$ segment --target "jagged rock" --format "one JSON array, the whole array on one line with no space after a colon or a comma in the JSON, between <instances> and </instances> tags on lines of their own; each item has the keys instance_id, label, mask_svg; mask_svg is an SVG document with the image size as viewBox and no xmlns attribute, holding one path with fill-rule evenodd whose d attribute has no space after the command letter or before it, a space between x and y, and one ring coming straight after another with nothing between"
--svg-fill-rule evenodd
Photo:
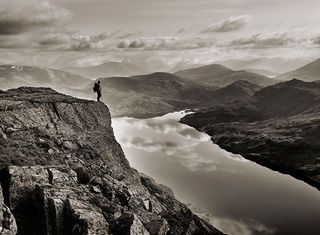
<instances>
[{"instance_id":1,"label":"jagged rock","mask_svg":"<svg viewBox=\"0 0 320 235\"><path fill-rule=\"evenodd\" d=\"M150 235L166 235L169 231L170 229L168 224L166 220L162 219L158 219L160 220L154 220L146 224L145 225L146 229L149 231Z\"/></svg>"},{"instance_id":2,"label":"jagged rock","mask_svg":"<svg viewBox=\"0 0 320 235\"><path fill-rule=\"evenodd\" d=\"M4 200L2 192L2 188L0 185L0 234L3 235L13 235L17 234L17 227L15 219L8 206L4 204Z\"/></svg>"},{"instance_id":3,"label":"jagged rock","mask_svg":"<svg viewBox=\"0 0 320 235\"><path fill-rule=\"evenodd\" d=\"M150 224L150 230L165 231L169 234L185 234L191 221L195 220L197 234L222 234L209 225L204 229L199 220L187 207L175 199L172 192L165 187L157 184L149 178L141 177L137 171L131 168L120 146L115 139L112 131L110 114L107 107L102 103L86 100L81 100L60 94L50 89L44 88L30 88L24 87L0 93L0 129L17 128L14 132L3 131L8 139L0 138L0 182L7 197L5 201L15 217L18 229L20 234L47 234L51 235L76 234L149 234L144 225ZM168 229L166 225L152 221L167 221Z\"/></svg>"},{"instance_id":4,"label":"jagged rock","mask_svg":"<svg viewBox=\"0 0 320 235\"><path fill-rule=\"evenodd\" d=\"M186 230L186 235L191 235L196 233L197 227L194 221L192 220L190 224L189 225L187 232Z\"/></svg>"},{"instance_id":5,"label":"jagged rock","mask_svg":"<svg viewBox=\"0 0 320 235\"><path fill-rule=\"evenodd\" d=\"M140 220L136 215L122 215L117 221L117 227L115 228L113 228L113 233L116 235L150 235L150 234L146 229Z\"/></svg>"},{"instance_id":6,"label":"jagged rock","mask_svg":"<svg viewBox=\"0 0 320 235\"><path fill-rule=\"evenodd\" d=\"M103 235L109 234L109 226L100 210L96 210L89 206L78 201L68 199L66 203L65 212L65 222L70 222L66 224L66 232L70 232L70 234L74 234Z\"/></svg>"},{"instance_id":7,"label":"jagged rock","mask_svg":"<svg viewBox=\"0 0 320 235\"><path fill-rule=\"evenodd\" d=\"M144 200L144 203L143 201L145 209L149 211L152 211L152 202L149 200Z\"/></svg>"}]
</instances>

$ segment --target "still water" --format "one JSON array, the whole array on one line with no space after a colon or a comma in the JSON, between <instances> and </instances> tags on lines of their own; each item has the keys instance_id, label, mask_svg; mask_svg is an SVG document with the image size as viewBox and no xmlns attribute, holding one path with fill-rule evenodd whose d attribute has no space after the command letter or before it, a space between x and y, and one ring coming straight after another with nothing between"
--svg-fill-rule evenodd
<instances>
[{"instance_id":1,"label":"still water","mask_svg":"<svg viewBox=\"0 0 320 235\"><path fill-rule=\"evenodd\" d=\"M138 170L154 178L157 182L168 186L172 188L177 198L190 206L197 213L210 220L213 225L222 231L231 235L269 234L290 235L320 235L320 192L314 188L290 176L273 171L247 160L238 155L228 153L211 142L209 136L177 121L186 114L184 112L177 112L154 118L147 119L119 118L113 119L113 126L115 135L118 141L122 146L127 158L132 166Z\"/></svg>"}]
</instances>

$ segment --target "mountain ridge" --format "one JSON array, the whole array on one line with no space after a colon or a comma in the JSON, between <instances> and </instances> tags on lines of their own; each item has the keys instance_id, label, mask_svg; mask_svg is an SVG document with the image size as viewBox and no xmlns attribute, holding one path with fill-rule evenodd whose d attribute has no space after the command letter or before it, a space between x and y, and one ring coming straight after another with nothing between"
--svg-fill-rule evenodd
<instances>
[{"instance_id":1,"label":"mountain ridge","mask_svg":"<svg viewBox=\"0 0 320 235\"><path fill-rule=\"evenodd\" d=\"M320 152L319 132L320 128L320 87L318 83L312 82L306 82L293 79L293 80L277 84L257 91L248 101L216 106L208 109L204 109L183 118L181 122L194 127L200 131L205 132L211 136L211 140L222 148L233 153L239 154L248 159L274 170L289 174L308 183L316 188L320 189L320 176L319 161L318 157Z\"/></svg>"},{"instance_id":2,"label":"mountain ridge","mask_svg":"<svg viewBox=\"0 0 320 235\"><path fill-rule=\"evenodd\" d=\"M265 86L270 85L276 83L276 80L257 74L245 71L246 70L232 70L225 66L218 64L213 64L190 69L179 71L175 73L175 75L190 79L196 82L210 86L214 86L223 87L229 85L234 82L240 80L245 80L260 86Z\"/></svg>"},{"instance_id":3,"label":"mountain ridge","mask_svg":"<svg viewBox=\"0 0 320 235\"><path fill-rule=\"evenodd\" d=\"M288 80L296 78L304 81L313 81L320 80L320 58L316 60L287 73L282 74L276 77L275 78L279 80Z\"/></svg>"}]
</instances>

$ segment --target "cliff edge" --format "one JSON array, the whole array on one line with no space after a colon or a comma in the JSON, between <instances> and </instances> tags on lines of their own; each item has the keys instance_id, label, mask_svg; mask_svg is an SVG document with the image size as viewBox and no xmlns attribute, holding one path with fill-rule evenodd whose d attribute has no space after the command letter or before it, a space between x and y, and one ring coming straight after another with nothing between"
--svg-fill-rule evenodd
<instances>
[{"instance_id":1,"label":"cliff edge","mask_svg":"<svg viewBox=\"0 0 320 235\"><path fill-rule=\"evenodd\" d=\"M0 198L0 234L131 234L223 234L195 215L183 204L176 200L170 191L158 186L153 180L145 176L141 176L137 171L131 168L113 134L109 109L102 103L78 99L60 94L49 88L35 88L23 87L0 92L0 179L1 183Z\"/></svg>"}]
</instances>

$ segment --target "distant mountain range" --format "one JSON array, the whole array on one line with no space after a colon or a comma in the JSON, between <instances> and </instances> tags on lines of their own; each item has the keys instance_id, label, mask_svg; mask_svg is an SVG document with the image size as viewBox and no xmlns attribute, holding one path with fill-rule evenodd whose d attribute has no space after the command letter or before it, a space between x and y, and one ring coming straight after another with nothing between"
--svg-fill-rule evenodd
<instances>
[{"instance_id":1,"label":"distant mountain range","mask_svg":"<svg viewBox=\"0 0 320 235\"><path fill-rule=\"evenodd\" d=\"M189 69L176 72L175 75L186 78L190 79L198 83L208 86L224 87L233 83L240 80L244 80L262 87L277 83L277 80L261 75L242 70L236 71L230 69L222 65L216 64L211 64L213 65L208 65L196 68Z\"/></svg>"},{"instance_id":2,"label":"distant mountain range","mask_svg":"<svg viewBox=\"0 0 320 235\"><path fill-rule=\"evenodd\" d=\"M65 88L67 87L73 89L81 88L82 87L90 82L90 80L84 77L74 74L54 69L34 67L35 66L27 66L5 65L0 65L0 89L6 89L15 88L23 86L45 87L60 88Z\"/></svg>"},{"instance_id":3,"label":"distant mountain range","mask_svg":"<svg viewBox=\"0 0 320 235\"><path fill-rule=\"evenodd\" d=\"M123 76L128 76L151 73L147 70L139 67L133 64L126 62L109 62L98 65L86 67L71 67L62 69L62 70L81 75L85 77L92 78L106 77Z\"/></svg>"},{"instance_id":4,"label":"distant mountain range","mask_svg":"<svg viewBox=\"0 0 320 235\"><path fill-rule=\"evenodd\" d=\"M281 80L288 80L296 78L304 81L313 81L320 80L320 59L317 60L312 62L288 73L282 74L276 77L276 79Z\"/></svg>"},{"instance_id":5,"label":"distant mountain range","mask_svg":"<svg viewBox=\"0 0 320 235\"><path fill-rule=\"evenodd\" d=\"M183 79L172 74L159 72L146 75L142 75L127 77L122 77L100 78L101 84L103 91L103 99L110 107L113 115L127 115L137 117L159 116L158 115L174 111L189 108L194 108L203 104L207 104L211 102L211 97L213 97L213 90L199 85L187 79ZM92 90L91 86L88 86L87 90L90 91Z\"/></svg>"},{"instance_id":6,"label":"distant mountain range","mask_svg":"<svg viewBox=\"0 0 320 235\"><path fill-rule=\"evenodd\" d=\"M156 72L151 74L126 77L119 77L103 78L99 79L103 90L103 99L109 106L114 116L124 116L145 117L156 116L170 112L185 109L194 109L213 106L214 105L239 100L246 99L261 87L259 87L246 81L238 81L224 88L206 87L191 80L182 78L173 74ZM87 87L87 93L91 91L92 84Z\"/></svg>"},{"instance_id":7,"label":"distant mountain range","mask_svg":"<svg viewBox=\"0 0 320 235\"><path fill-rule=\"evenodd\" d=\"M282 74L295 69L300 66L304 64L308 63L312 61L312 59L308 58L293 58L273 57L263 57L259 58L249 58L241 60L237 59L225 60L217 62L218 64L222 64L232 69L237 70L245 70L248 68L257 70L263 70L272 71L278 74Z\"/></svg>"},{"instance_id":8,"label":"distant mountain range","mask_svg":"<svg viewBox=\"0 0 320 235\"><path fill-rule=\"evenodd\" d=\"M212 141L228 151L234 153L240 154L245 157L273 169L290 174L311 184L320 189L320 167L319 163L320 143L320 83L314 82L306 82L296 79L279 83L262 89L258 91L250 98L244 101L215 106L208 109L204 109L194 114L189 115L182 119L182 122L190 125L212 136Z\"/></svg>"},{"instance_id":9,"label":"distant mountain range","mask_svg":"<svg viewBox=\"0 0 320 235\"><path fill-rule=\"evenodd\" d=\"M264 87L275 84L278 80L254 73L243 70L237 71L230 69L222 65L214 64L195 68L179 71L174 74L159 72L144 75L104 77L100 78L103 89L103 99L110 107L113 115L118 116L151 117L183 109L199 109L232 102L247 100L253 95L257 98L257 91ZM41 86L50 87L64 93L82 98L95 99L95 95L92 89L94 81L79 75L68 72L52 69L28 66L2 65L0 68L0 89L5 89L23 86ZM142 72L141 69L126 62L120 63L116 62L112 62L90 67L80 69L85 73L88 72L93 77L102 74L125 73L137 73ZM305 97L298 92L286 87L283 93L284 95L291 91L293 95L289 98L292 103L284 105L276 100L270 98L266 100L273 104L273 110L266 109L265 116L270 112L274 113L280 111L286 112L286 108L295 111L295 102L299 102ZM317 65L320 60L318 60L297 70L301 73L313 75L313 79L317 78ZM280 89L281 83L276 86L272 86L267 89ZM293 82L299 83L299 81L294 80ZM304 99L310 100L309 96Z\"/></svg>"},{"instance_id":10,"label":"distant mountain range","mask_svg":"<svg viewBox=\"0 0 320 235\"><path fill-rule=\"evenodd\" d=\"M278 73L268 70L262 69L258 69L246 68L247 69L243 69L248 72L257 74L272 78L277 77L275 76L279 75Z\"/></svg>"}]
</instances>

